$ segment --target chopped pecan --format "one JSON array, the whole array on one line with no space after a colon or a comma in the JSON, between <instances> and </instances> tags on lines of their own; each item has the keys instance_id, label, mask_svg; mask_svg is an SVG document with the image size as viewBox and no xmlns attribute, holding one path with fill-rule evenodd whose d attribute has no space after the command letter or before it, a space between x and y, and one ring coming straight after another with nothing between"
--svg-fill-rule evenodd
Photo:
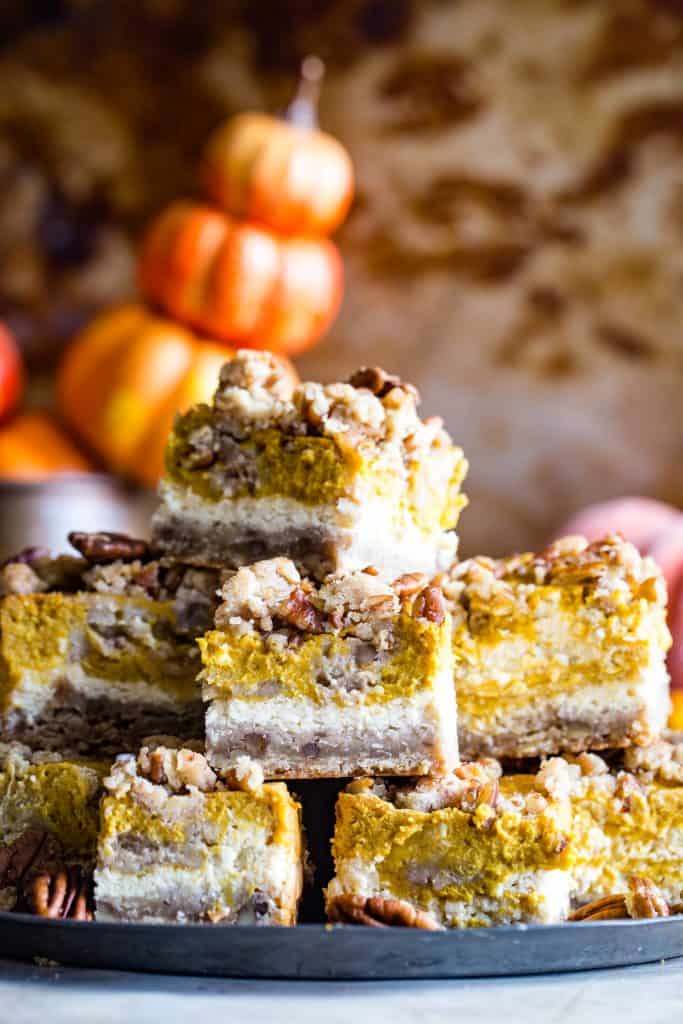
<instances>
[{"instance_id":1,"label":"chopped pecan","mask_svg":"<svg viewBox=\"0 0 683 1024\"><path fill-rule=\"evenodd\" d=\"M500 794L499 785L497 780L493 779L482 786L478 796L478 805L487 805L495 810L498 805Z\"/></svg>"},{"instance_id":2,"label":"chopped pecan","mask_svg":"<svg viewBox=\"0 0 683 1024\"><path fill-rule=\"evenodd\" d=\"M144 540L132 538L124 534L109 532L86 533L73 530L68 536L69 543L85 557L91 563L107 563L117 561L130 561L147 558L150 554L149 546Z\"/></svg>"},{"instance_id":3,"label":"chopped pecan","mask_svg":"<svg viewBox=\"0 0 683 1024\"><path fill-rule=\"evenodd\" d=\"M331 920L341 923L359 924L371 927L409 927L427 930L442 930L442 926L426 913L418 909L406 900L378 897L365 897L350 895L338 895L328 905L328 915Z\"/></svg>"},{"instance_id":4,"label":"chopped pecan","mask_svg":"<svg viewBox=\"0 0 683 1024\"><path fill-rule=\"evenodd\" d=\"M56 919L70 919L88 921L93 920L92 904L91 879L82 872L80 867L76 865L67 866L63 864L58 864L32 877L25 887L25 898L30 909L39 916Z\"/></svg>"},{"instance_id":5,"label":"chopped pecan","mask_svg":"<svg viewBox=\"0 0 683 1024\"><path fill-rule=\"evenodd\" d=\"M586 752L582 752L576 758L576 763L580 769L583 775L604 775L609 773L609 768L605 761L599 756L595 754Z\"/></svg>"},{"instance_id":6,"label":"chopped pecan","mask_svg":"<svg viewBox=\"0 0 683 1024\"><path fill-rule=\"evenodd\" d=\"M427 581L425 574L417 571L412 573L406 573L394 580L392 586L399 599L404 599L413 596L423 589Z\"/></svg>"},{"instance_id":7,"label":"chopped pecan","mask_svg":"<svg viewBox=\"0 0 683 1024\"><path fill-rule=\"evenodd\" d=\"M439 625L444 621L447 609L443 595L440 589L432 585L425 588L416 598L414 608L414 613L415 617L420 617Z\"/></svg>"},{"instance_id":8,"label":"chopped pecan","mask_svg":"<svg viewBox=\"0 0 683 1024\"><path fill-rule=\"evenodd\" d=\"M403 382L398 376L389 374L380 367L360 367L349 379L349 383L356 388L364 388L371 391L374 395L380 399L384 398L393 388L398 388L412 394L417 402L418 396L417 390L413 385Z\"/></svg>"},{"instance_id":9,"label":"chopped pecan","mask_svg":"<svg viewBox=\"0 0 683 1024\"><path fill-rule=\"evenodd\" d=\"M625 813L629 813L632 810L633 800L637 795L643 796L643 789L636 777L626 772L620 772L617 778L617 783L615 789L615 797L622 800L621 810Z\"/></svg>"},{"instance_id":10,"label":"chopped pecan","mask_svg":"<svg viewBox=\"0 0 683 1024\"><path fill-rule=\"evenodd\" d=\"M160 784L165 781L165 766L164 751L160 750L155 750L150 752L149 757L149 765L147 773L148 778L155 784Z\"/></svg>"},{"instance_id":11,"label":"chopped pecan","mask_svg":"<svg viewBox=\"0 0 683 1024\"><path fill-rule=\"evenodd\" d=\"M210 449L197 449L189 447L183 450L180 460L183 467L192 470L206 469L211 467L216 461L216 453Z\"/></svg>"},{"instance_id":12,"label":"chopped pecan","mask_svg":"<svg viewBox=\"0 0 683 1024\"><path fill-rule=\"evenodd\" d=\"M650 879L640 876L630 876L629 881L629 892L625 897L626 906L629 916L633 918L643 918L666 917L670 915L670 908L657 887Z\"/></svg>"},{"instance_id":13,"label":"chopped pecan","mask_svg":"<svg viewBox=\"0 0 683 1024\"><path fill-rule=\"evenodd\" d=\"M163 576L163 586L170 593L175 593L183 580L185 573L185 567L178 565L173 565L166 567Z\"/></svg>"},{"instance_id":14,"label":"chopped pecan","mask_svg":"<svg viewBox=\"0 0 683 1024\"><path fill-rule=\"evenodd\" d=\"M308 598L302 587L297 586L292 591L287 600L281 617L289 624L304 632L319 633L324 630L324 618Z\"/></svg>"}]
</instances>

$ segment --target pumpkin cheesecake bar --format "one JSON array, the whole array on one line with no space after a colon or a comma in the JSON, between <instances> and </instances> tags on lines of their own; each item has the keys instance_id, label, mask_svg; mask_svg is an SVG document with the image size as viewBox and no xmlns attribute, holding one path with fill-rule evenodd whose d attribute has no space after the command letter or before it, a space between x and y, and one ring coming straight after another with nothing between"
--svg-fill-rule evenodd
<instances>
[{"instance_id":1,"label":"pumpkin cheesecake bar","mask_svg":"<svg viewBox=\"0 0 683 1024\"><path fill-rule=\"evenodd\" d=\"M418 395L414 388L378 369L360 369L347 383L323 384L308 382L292 387L291 377L274 356L265 352L241 351L223 367L212 405L198 405L176 420L167 450L166 473L160 487L161 504L153 520L154 543L173 558L199 565L237 567L276 555L289 556L304 570L319 578L331 571L360 569L372 561L391 574L414 570L432 573L448 567L458 544L454 531L464 499L458 492L467 467L461 450L453 444L436 417L422 421L417 414Z\"/></svg>"},{"instance_id":2,"label":"pumpkin cheesecake bar","mask_svg":"<svg viewBox=\"0 0 683 1024\"><path fill-rule=\"evenodd\" d=\"M79 891L93 865L97 838L101 784L108 767L107 763L66 758L59 753L35 752L18 743L0 743L0 909L36 910L32 904L33 886L39 875L61 869L68 864L65 880ZM75 916L70 914L53 916Z\"/></svg>"},{"instance_id":3,"label":"pumpkin cheesecake bar","mask_svg":"<svg viewBox=\"0 0 683 1024\"><path fill-rule=\"evenodd\" d=\"M264 783L251 766L239 766L229 782L218 777L197 749L171 747L167 745L143 747L138 754L119 757L105 781L95 878L96 919L100 920L206 922L225 924L294 925L302 886L303 860L300 808L283 783Z\"/></svg>"},{"instance_id":4,"label":"pumpkin cheesecake bar","mask_svg":"<svg viewBox=\"0 0 683 1024\"><path fill-rule=\"evenodd\" d=\"M26 551L0 570L0 732L0 736L35 747L100 755L135 749L146 734L165 732L185 736L202 734L203 712L196 676L200 666L195 637L211 624L218 578L214 571L168 564L152 558L143 542L104 534L72 535L86 556L52 559L44 552Z\"/></svg>"},{"instance_id":5,"label":"pumpkin cheesecake bar","mask_svg":"<svg viewBox=\"0 0 683 1024\"><path fill-rule=\"evenodd\" d=\"M336 874L326 890L327 915L334 921L375 925L395 924L428 928L484 926L522 922L556 922L566 918L569 908L571 849L571 819L565 761L557 765L549 762L537 776L502 776L499 763L487 759L465 764L441 779L425 778L404 786L365 778L352 783L338 797L333 847Z\"/></svg>"},{"instance_id":6,"label":"pumpkin cheesecake bar","mask_svg":"<svg viewBox=\"0 0 683 1024\"><path fill-rule=\"evenodd\" d=\"M215 629L199 639L204 669L201 676L204 701L208 703L205 722L208 759L220 769L232 768L241 756L257 760L267 778L341 777L368 773L405 775L442 774L457 764L456 706L452 682L450 623L440 592L417 573L388 582L374 569L330 575L320 586L302 577L292 561L279 557L239 569L223 584Z\"/></svg>"},{"instance_id":7,"label":"pumpkin cheesecake bar","mask_svg":"<svg viewBox=\"0 0 683 1024\"><path fill-rule=\"evenodd\" d=\"M598 755L585 753L577 756L573 769L576 774L572 788L573 828L575 839L575 863L573 867L573 898L576 903L583 904L629 890L629 878L646 878L655 885L669 904L680 905L683 901L683 734L666 734L665 738L646 748L631 748L609 763Z\"/></svg>"},{"instance_id":8,"label":"pumpkin cheesecake bar","mask_svg":"<svg viewBox=\"0 0 683 1024\"><path fill-rule=\"evenodd\" d=\"M504 559L476 558L455 565L439 582L453 617L454 676L458 702L460 747L463 756L526 757L651 743L665 726L669 709L669 683L664 659L671 640L666 624L665 584L653 560L641 557L632 545L614 536L591 544L578 537L565 538L538 555L526 554Z\"/></svg>"}]
</instances>

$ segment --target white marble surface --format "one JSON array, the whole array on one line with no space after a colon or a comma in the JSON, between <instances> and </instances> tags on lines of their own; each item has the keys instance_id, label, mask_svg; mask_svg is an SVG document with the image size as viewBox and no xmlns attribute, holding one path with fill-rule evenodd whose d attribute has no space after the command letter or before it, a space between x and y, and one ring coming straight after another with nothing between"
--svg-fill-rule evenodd
<instances>
[{"instance_id":1,"label":"white marble surface","mask_svg":"<svg viewBox=\"0 0 683 1024\"><path fill-rule=\"evenodd\" d=\"M568 1024L671 1024L683 1020L683 959L634 968L509 979L481 979L469 981L332 983L241 981L143 975L22 965L0 960L0 1023L5 1024L161 1024L258 1024L280 1020L293 1024L338 1024L352 1020L356 1024L439 1024L447 1021L451 1024Z\"/></svg>"}]
</instances>

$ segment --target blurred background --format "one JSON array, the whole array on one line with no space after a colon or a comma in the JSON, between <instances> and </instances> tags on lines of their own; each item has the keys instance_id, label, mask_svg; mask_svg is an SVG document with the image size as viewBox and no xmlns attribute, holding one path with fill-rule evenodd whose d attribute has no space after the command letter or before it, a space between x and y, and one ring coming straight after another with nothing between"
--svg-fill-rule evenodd
<instances>
[{"instance_id":1,"label":"blurred background","mask_svg":"<svg viewBox=\"0 0 683 1024\"><path fill-rule=\"evenodd\" d=\"M346 269L342 312L319 342L294 360L301 377L338 378L362 363L381 364L418 384L425 414L441 413L471 462L466 488L472 505L461 517L462 551L496 553L539 545L585 504L630 493L683 504L683 334L683 5L675 0L466 0L412 3L407 0L294 0L279 3L161 0L4 0L0 14L0 318L20 348L24 377L19 406L8 396L0 439L0 471L4 479L103 469L150 483L149 440L116 450L130 425L159 411L145 393L156 373L130 368L131 383L94 444L89 433L119 361L94 363L56 397L55 374L75 335L99 313L136 297L136 246L147 225L176 197L198 196L197 169L205 142L220 121L242 110L277 112L291 97L302 56L312 52L324 59L327 71L320 102L320 124L348 149L355 171L355 196L347 219L335 236ZM144 520L150 496L97 477L93 484L96 517L101 495L113 527ZM40 529L95 525L76 520L69 480L60 482L50 513L41 512ZM0 483L0 500L24 529L32 514L30 491ZM0 342L0 393L19 395L8 342Z\"/></svg>"}]
</instances>

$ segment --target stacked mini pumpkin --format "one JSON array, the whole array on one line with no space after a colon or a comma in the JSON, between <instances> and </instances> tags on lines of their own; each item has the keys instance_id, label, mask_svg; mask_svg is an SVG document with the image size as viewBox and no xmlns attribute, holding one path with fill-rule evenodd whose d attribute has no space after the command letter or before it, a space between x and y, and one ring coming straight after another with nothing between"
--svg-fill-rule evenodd
<instances>
[{"instance_id":1,"label":"stacked mini pumpkin","mask_svg":"<svg viewBox=\"0 0 683 1024\"><path fill-rule=\"evenodd\" d=\"M266 348L285 356L296 355L315 343L337 314L343 290L342 262L337 248L326 236L342 222L352 198L353 174L350 158L339 142L316 128L317 99L323 68L319 59L305 59L298 92L282 119L256 113L241 114L219 127L208 143L200 163L200 183L210 204L188 200L174 202L154 220L142 242L139 264L140 290L145 301L101 313L68 348L58 374L58 396L63 415L80 436L117 472L152 485L161 471L164 443L175 411L210 398L229 346Z\"/></svg>"}]
</instances>

